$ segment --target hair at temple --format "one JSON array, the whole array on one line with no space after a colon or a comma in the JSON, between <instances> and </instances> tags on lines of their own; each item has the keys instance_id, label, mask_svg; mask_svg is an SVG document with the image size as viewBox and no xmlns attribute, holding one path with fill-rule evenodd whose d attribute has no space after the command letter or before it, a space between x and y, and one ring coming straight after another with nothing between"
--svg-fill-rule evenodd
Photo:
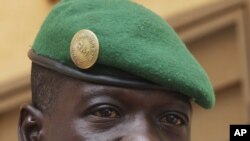
<instances>
[{"instance_id":1,"label":"hair at temple","mask_svg":"<svg viewBox=\"0 0 250 141\"><path fill-rule=\"evenodd\" d=\"M43 67L34 63L32 63L31 78L32 99L32 104L37 108L43 112L48 114L54 111L55 109L54 107L56 106L57 100L59 94L58 94L57 90L60 85L60 82L64 81L71 78L67 76L49 69Z\"/></svg>"}]
</instances>

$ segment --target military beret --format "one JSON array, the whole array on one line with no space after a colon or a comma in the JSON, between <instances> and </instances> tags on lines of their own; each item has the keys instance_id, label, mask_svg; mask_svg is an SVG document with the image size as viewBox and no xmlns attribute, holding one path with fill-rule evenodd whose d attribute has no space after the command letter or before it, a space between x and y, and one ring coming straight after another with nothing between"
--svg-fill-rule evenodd
<instances>
[{"instance_id":1,"label":"military beret","mask_svg":"<svg viewBox=\"0 0 250 141\"><path fill-rule=\"evenodd\" d=\"M206 73L188 50L185 45L172 28L160 17L143 6L127 0L61 0L52 10L46 19L41 28L29 53L29 56L33 62L73 77L92 82L121 86L130 86L136 88L157 88L175 91L189 97L204 108L211 108L215 102L214 92Z\"/></svg>"}]
</instances>

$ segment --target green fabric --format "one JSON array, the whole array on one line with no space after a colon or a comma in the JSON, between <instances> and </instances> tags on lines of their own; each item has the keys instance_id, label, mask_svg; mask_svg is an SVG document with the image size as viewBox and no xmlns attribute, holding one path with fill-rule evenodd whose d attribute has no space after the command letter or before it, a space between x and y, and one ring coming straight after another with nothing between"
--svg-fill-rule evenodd
<instances>
[{"instance_id":1,"label":"green fabric","mask_svg":"<svg viewBox=\"0 0 250 141\"><path fill-rule=\"evenodd\" d=\"M63 0L53 8L41 28L34 43L33 48L36 53L53 59L70 66L74 65L70 57L70 45L72 38L76 32L82 29L89 29L96 34L100 44L100 51L97 63L121 69L151 81L172 90L179 92L195 99L198 104L205 108L211 108L215 102L215 98L213 90L207 75L191 54L172 28L161 18L151 11L142 6L126 0Z\"/></svg>"}]
</instances>

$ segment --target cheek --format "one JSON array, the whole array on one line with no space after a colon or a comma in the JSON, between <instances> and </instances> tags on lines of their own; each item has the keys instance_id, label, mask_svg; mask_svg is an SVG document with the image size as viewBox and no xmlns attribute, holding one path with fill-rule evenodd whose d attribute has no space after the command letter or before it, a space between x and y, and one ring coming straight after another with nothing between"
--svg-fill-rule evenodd
<instances>
[{"instance_id":1,"label":"cheek","mask_svg":"<svg viewBox=\"0 0 250 141\"><path fill-rule=\"evenodd\" d=\"M52 120L46 124L44 129L45 136L45 140L48 141L117 141L118 139L122 139L127 141L132 141L131 138L145 138L152 134L153 137L156 138L167 140L184 141L188 141L190 138L190 126L186 129L179 130L175 132L173 130L169 131L157 128L157 127L153 128L149 128L142 129L140 128L145 127L140 124L136 126L133 125L137 125L132 121L130 122L134 124L130 124L126 123L120 124L116 126L108 128L100 128L100 127L104 126L99 124L101 123L91 123L83 119L77 118L75 120L69 119L64 118L66 117L61 117L60 119L56 119ZM143 132L140 131L145 131L145 135L139 134ZM132 131L133 128L136 131Z\"/></svg>"},{"instance_id":2,"label":"cheek","mask_svg":"<svg viewBox=\"0 0 250 141\"><path fill-rule=\"evenodd\" d=\"M76 137L75 135L75 140L88 141L117 141L117 139L121 137L123 132L120 125L113 127L108 126L104 127L104 125L99 123L92 123L88 122L83 119L79 119L79 120L74 121L74 130Z\"/></svg>"},{"instance_id":3,"label":"cheek","mask_svg":"<svg viewBox=\"0 0 250 141\"><path fill-rule=\"evenodd\" d=\"M49 120L49 121L45 123L44 128L44 135L45 141L86 141L83 139L78 137L77 132L76 134L74 124L71 119L66 119L63 117L59 117L61 118L54 118L53 120Z\"/></svg>"}]
</instances>

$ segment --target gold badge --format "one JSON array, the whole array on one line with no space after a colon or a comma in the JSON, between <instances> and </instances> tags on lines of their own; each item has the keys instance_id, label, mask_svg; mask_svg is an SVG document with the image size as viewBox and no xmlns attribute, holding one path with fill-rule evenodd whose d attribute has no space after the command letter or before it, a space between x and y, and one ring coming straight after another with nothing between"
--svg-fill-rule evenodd
<instances>
[{"instance_id":1,"label":"gold badge","mask_svg":"<svg viewBox=\"0 0 250 141\"><path fill-rule=\"evenodd\" d=\"M70 51L71 58L75 65L80 68L85 69L87 69L94 65L97 60L99 52L99 44L98 40L96 36L92 31L85 29L77 32L74 36L71 42Z\"/></svg>"}]
</instances>

